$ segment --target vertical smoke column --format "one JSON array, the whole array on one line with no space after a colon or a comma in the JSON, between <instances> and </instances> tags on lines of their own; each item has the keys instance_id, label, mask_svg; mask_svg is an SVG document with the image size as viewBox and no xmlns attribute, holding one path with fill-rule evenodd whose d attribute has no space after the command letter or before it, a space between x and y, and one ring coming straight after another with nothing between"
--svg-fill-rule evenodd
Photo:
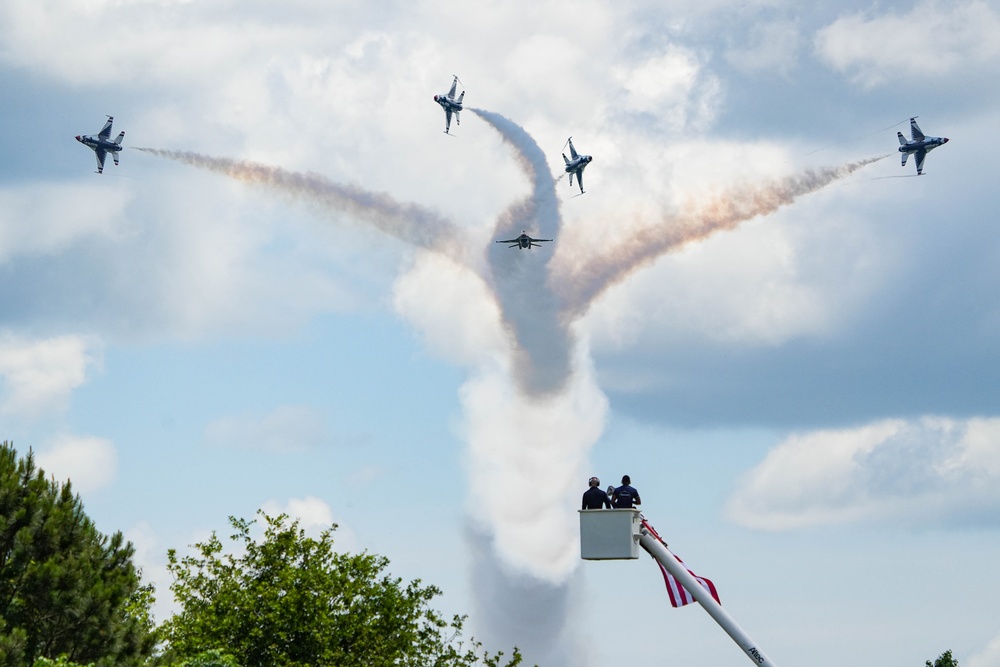
<instances>
[{"instance_id":1,"label":"vertical smoke column","mask_svg":"<svg viewBox=\"0 0 1000 667\"><path fill-rule=\"evenodd\" d=\"M528 665L536 663L554 667L587 665L580 638L570 621L574 588L571 576L578 562L575 509L587 453L602 432L608 405L596 382L587 347L578 343L559 319L559 304L549 283L551 246L533 250L511 249L491 241L487 253L491 285L500 306L502 321L512 338L510 369L482 369L463 385L461 395L470 452L470 484L475 520L466 531L473 563L476 637L492 646L518 645ZM512 238L522 231L558 242L561 221L554 181L542 151L522 127L496 113L471 108L511 146L532 187L529 195L503 212L496 222L496 238Z\"/></svg>"}]
</instances>

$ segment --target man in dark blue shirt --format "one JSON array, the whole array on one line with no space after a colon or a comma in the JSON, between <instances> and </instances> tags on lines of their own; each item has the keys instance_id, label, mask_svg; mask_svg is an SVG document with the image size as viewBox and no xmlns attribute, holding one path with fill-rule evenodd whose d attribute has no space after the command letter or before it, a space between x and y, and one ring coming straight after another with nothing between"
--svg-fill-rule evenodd
<instances>
[{"instance_id":1,"label":"man in dark blue shirt","mask_svg":"<svg viewBox=\"0 0 1000 667\"><path fill-rule=\"evenodd\" d=\"M612 496L612 501L615 508L632 508L642 503L638 491L630 485L631 481L628 475L622 476L622 485L614 490Z\"/></svg>"},{"instance_id":2,"label":"man in dark blue shirt","mask_svg":"<svg viewBox=\"0 0 1000 667\"><path fill-rule=\"evenodd\" d=\"M589 481L589 489L583 494L582 505L582 509L586 510L607 508L611 509L612 505L606 492L599 488L600 484L600 480L596 477L591 477Z\"/></svg>"}]
</instances>

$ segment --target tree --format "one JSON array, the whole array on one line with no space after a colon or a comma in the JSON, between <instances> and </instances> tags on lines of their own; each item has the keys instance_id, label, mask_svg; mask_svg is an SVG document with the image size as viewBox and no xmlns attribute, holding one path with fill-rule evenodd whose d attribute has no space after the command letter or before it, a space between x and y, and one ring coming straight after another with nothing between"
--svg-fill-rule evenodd
<instances>
[{"instance_id":1,"label":"tree","mask_svg":"<svg viewBox=\"0 0 1000 667\"><path fill-rule=\"evenodd\" d=\"M932 664L929 660L925 662L925 667L960 667L957 659L953 658L951 650L950 649L942 653Z\"/></svg>"},{"instance_id":2,"label":"tree","mask_svg":"<svg viewBox=\"0 0 1000 667\"><path fill-rule=\"evenodd\" d=\"M142 586L139 573L130 561L134 550L119 531L109 538L99 533L84 511L80 497L73 494L70 483L61 484L45 478L44 471L36 469L32 452L20 459L10 442L0 444L0 663L7 665L31 665L39 658L59 659L66 663L93 663L99 667L106 665L140 665L152 651L154 643L148 609L152 599L152 586Z\"/></svg>"},{"instance_id":3,"label":"tree","mask_svg":"<svg viewBox=\"0 0 1000 667\"><path fill-rule=\"evenodd\" d=\"M168 551L168 567L174 578L171 588L182 610L163 625L166 663L175 664L214 648L229 654L243 667L290 667L300 665L450 667L466 667L478 664L499 667L504 653L488 654L475 639L466 644L461 639L465 617L456 616L448 623L428 605L441 591L416 580L407 585L384 574L388 559L367 553L344 554L333 551L333 526L314 540L284 514L272 518L259 510L264 530L261 541L253 539L250 528L258 522L229 517L235 533L230 537L242 555L224 554L222 541L214 534L205 542L194 545L196 555L179 558L175 550ZM515 647L507 667L519 664L522 658Z\"/></svg>"}]
</instances>

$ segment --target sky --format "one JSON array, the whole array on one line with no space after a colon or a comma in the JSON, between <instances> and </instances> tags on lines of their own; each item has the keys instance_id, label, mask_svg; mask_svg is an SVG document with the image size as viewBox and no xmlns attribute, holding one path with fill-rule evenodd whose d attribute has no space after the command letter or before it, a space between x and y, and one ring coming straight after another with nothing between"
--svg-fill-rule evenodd
<instances>
[{"instance_id":1,"label":"sky","mask_svg":"<svg viewBox=\"0 0 1000 667\"><path fill-rule=\"evenodd\" d=\"M654 563L580 561L577 508L591 474L608 486L628 473L643 498L643 514L694 571L715 581L724 606L775 664L917 666L950 648L964 667L1000 667L1000 234L992 136L1000 116L1000 5L996 2L595 2L374 3L307 0L8 0L0 5L0 82L3 86L0 179L0 437L73 486L102 532L124 531L157 595L157 620L173 612L165 554L227 530L227 517L286 512L312 532L335 522L337 547L386 555L393 575L441 587L437 609L469 615L469 629L493 651L519 646L539 665L655 664L744 665L747 658L703 610L671 608ZM94 155L72 137L99 132L107 114L126 135L120 163L96 175ZM926 134L951 139L928 156L921 178L895 151L912 115ZM561 156L569 136L594 161L585 169L585 196L564 177ZM434 95L447 92L455 74L466 106L448 136ZM493 243L523 230L555 241L525 252Z\"/></svg>"}]
</instances>

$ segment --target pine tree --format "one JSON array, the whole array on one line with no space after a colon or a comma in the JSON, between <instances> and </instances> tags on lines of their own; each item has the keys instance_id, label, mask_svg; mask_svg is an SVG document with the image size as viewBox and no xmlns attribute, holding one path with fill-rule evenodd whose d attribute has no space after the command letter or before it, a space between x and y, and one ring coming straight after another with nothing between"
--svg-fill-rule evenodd
<instances>
[{"instance_id":1,"label":"pine tree","mask_svg":"<svg viewBox=\"0 0 1000 667\"><path fill-rule=\"evenodd\" d=\"M925 661L925 667L959 667L958 661L954 658L950 649L940 655L933 663L930 661Z\"/></svg>"},{"instance_id":2,"label":"pine tree","mask_svg":"<svg viewBox=\"0 0 1000 667\"><path fill-rule=\"evenodd\" d=\"M153 587L141 585L140 575L132 563L133 548L118 531L109 538L98 532L69 484L45 479L44 471L36 468L32 451L20 459L11 443L0 444L0 665L32 665L37 658L63 658L78 663L127 666L140 664L152 652L154 640L149 612Z\"/></svg>"}]
</instances>

